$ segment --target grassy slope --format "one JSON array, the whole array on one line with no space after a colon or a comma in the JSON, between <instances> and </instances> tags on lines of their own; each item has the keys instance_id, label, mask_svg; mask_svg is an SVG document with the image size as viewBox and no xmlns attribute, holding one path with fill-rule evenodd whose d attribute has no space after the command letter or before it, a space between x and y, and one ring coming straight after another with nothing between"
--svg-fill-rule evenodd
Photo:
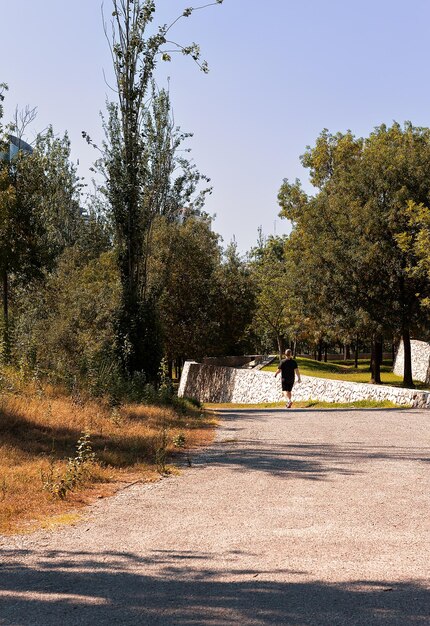
<instances>
[{"instance_id":1,"label":"grassy slope","mask_svg":"<svg viewBox=\"0 0 430 626\"><path fill-rule=\"evenodd\" d=\"M324 378L366 383L370 382L370 374L369 369L371 363L367 360L359 361L358 369L354 369L354 361L349 361L331 362L325 363L302 357L296 357L301 374L309 376L314 376ZM383 384L398 386L402 386L402 378L394 374L391 370L391 363L384 362L381 368L381 379ZM276 371L277 367L277 362L264 368L265 371ZM423 388L423 383L415 382L417 388Z\"/></svg>"},{"instance_id":2,"label":"grassy slope","mask_svg":"<svg viewBox=\"0 0 430 626\"><path fill-rule=\"evenodd\" d=\"M98 497L109 495L122 484L138 480L151 481L159 476L161 460L156 450L165 449L167 463L178 450L174 440L179 436L184 437L186 449L208 444L212 440L215 422L213 418L197 410L179 414L171 408L140 405L128 405L114 410L102 402L90 401L78 404L54 389L37 390L28 388L10 392L3 388L0 398L0 533L8 533L48 525L55 520L66 522L73 519L70 512ZM49 474L54 479L65 475L68 459L76 455L76 444L84 430L90 433L92 447L96 455L96 462L90 465L88 475L63 501L54 496L43 487Z\"/></svg>"}]
</instances>

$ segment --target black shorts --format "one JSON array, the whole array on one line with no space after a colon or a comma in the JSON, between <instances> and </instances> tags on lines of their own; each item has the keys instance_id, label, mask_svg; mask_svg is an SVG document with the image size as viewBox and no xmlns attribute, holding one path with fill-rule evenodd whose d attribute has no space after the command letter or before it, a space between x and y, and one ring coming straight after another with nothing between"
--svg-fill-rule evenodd
<instances>
[{"instance_id":1,"label":"black shorts","mask_svg":"<svg viewBox=\"0 0 430 626\"><path fill-rule=\"evenodd\" d=\"M294 384L294 380L282 379L282 391L287 391L291 392Z\"/></svg>"}]
</instances>

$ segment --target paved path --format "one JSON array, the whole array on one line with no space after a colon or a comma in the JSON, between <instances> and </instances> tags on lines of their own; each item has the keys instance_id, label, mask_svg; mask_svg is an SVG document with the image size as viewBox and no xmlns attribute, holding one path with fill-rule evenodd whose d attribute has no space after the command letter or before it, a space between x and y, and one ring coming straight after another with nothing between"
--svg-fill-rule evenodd
<instances>
[{"instance_id":1,"label":"paved path","mask_svg":"<svg viewBox=\"0 0 430 626\"><path fill-rule=\"evenodd\" d=\"M217 444L180 475L152 485L135 485L92 507L83 523L52 533L0 539L0 624L17 625L63 626L111 624L160 626L385 625L430 624L430 514L430 412L415 410L328 410L310 411L249 410L224 412Z\"/></svg>"}]
</instances>

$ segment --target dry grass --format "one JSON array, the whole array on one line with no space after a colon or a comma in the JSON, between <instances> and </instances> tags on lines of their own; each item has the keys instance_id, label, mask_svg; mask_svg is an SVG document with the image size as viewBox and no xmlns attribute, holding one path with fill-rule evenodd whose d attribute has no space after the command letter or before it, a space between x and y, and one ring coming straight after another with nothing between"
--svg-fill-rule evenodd
<instances>
[{"instance_id":1,"label":"dry grass","mask_svg":"<svg viewBox=\"0 0 430 626\"><path fill-rule=\"evenodd\" d=\"M79 404L55 389L29 388L3 392L0 399L0 534L29 530L52 524L75 519L74 511L98 497L109 495L123 484L138 480L155 481L162 470L170 469L156 464L157 450L165 443L168 463L180 453L173 440L182 434L185 438L185 451L207 444L212 440L215 420L197 410L179 414L169 407L127 405L112 410L106 403L91 401ZM88 432L93 450L96 454L96 462L92 463L85 479L62 500L55 497L44 488L47 475L64 475L68 460L76 455L76 445L83 432Z\"/></svg>"}]
</instances>

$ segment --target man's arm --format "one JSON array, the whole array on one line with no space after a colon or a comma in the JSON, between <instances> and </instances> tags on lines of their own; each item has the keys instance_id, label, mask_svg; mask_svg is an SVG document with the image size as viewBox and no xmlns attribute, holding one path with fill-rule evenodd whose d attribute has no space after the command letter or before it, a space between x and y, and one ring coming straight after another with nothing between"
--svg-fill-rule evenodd
<instances>
[{"instance_id":1,"label":"man's arm","mask_svg":"<svg viewBox=\"0 0 430 626\"><path fill-rule=\"evenodd\" d=\"M275 373L275 377L277 377L277 375L281 372L281 368L280 370L279 366Z\"/></svg>"},{"instance_id":2,"label":"man's arm","mask_svg":"<svg viewBox=\"0 0 430 626\"><path fill-rule=\"evenodd\" d=\"M298 366L295 370L296 372L297 380L300 384L301 381L301 378L299 369Z\"/></svg>"}]
</instances>

